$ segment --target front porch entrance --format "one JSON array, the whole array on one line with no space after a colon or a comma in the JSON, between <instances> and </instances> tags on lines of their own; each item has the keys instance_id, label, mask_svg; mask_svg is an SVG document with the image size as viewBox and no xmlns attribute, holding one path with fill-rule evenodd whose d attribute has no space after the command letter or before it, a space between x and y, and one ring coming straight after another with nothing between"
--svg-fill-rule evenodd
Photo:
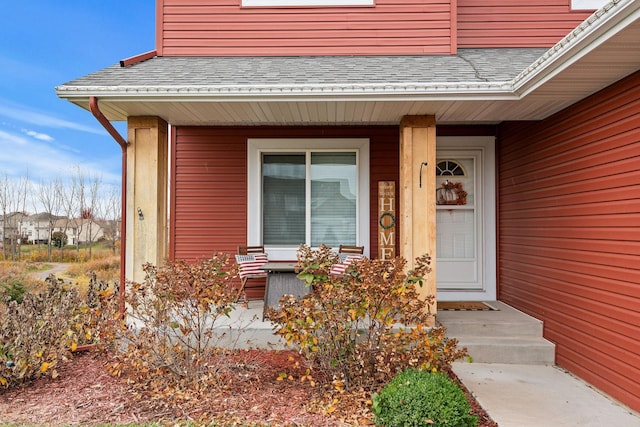
<instances>
[{"instance_id":1,"label":"front porch entrance","mask_svg":"<svg viewBox=\"0 0 640 427\"><path fill-rule=\"evenodd\" d=\"M441 137L437 139L435 174L436 178L436 268L437 296L440 301L489 300L496 300L495 238L495 162L493 137Z\"/></svg>"}]
</instances>

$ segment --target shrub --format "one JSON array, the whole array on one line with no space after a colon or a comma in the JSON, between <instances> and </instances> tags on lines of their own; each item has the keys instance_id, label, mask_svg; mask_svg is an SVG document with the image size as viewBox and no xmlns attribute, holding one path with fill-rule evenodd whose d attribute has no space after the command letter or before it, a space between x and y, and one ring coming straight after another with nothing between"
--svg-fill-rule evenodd
<instances>
[{"instance_id":1,"label":"shrub","mask_svg":"<svg viewBox=\"0 0 640 427\"><path fill-rule=\"evenodd\" d=\"M344 275L338 276L328 274L337 257L328 247L322 246L315 251L303 245L298 252L299 277L311 285L311 292L298 300L288 295L280 300L280 308L269 312L270 319L276 324L275 332L286 340L287 344L298 348L322 377L329 378L339 391L347 388L373 390L386 383L398 372L407 367L438 370L465 356L467 351L457 349L457 340L445 338L445 330L441 327L428 327L434 322L433 314L428 311L428 301L420 298L417 289L430 269L428 255L416 259L416 268L408 274L404 272L406 261L401 258L386 260L363 259L350 265Z\"/></svg>"},{"instance_id":2,"label":"shrub","mask_svg":"<svg viewBox=\"0 0 640 427\"><path fill-rule=\"evenodd\" d=\"M10 302L11 301L15 301L19 304L23 301L24 295L28 290L22 282L23 281L15 280L11 280L7 282L0 283L0 287Z\"/></svg>"},{"instance_id":3,"label":"shrub","mask_svg":"<svg viewBox=\"0 0 640 427\"><path fill-rule=\"evenodd\" d=\"M7 296L12 300L21 301L25 293L38 289L42 283L40 280L32 277L28 274L31 264L20 262L3 262L0 266L0 300L3 296Z\"/></svg>"},{"instance_id":4,"label":"shrub","mask_svg":"<svg viewBox=\"0 0 640 427\"><path fill-rule=\"evenodd\" d=\"M66 234L60 231L57 231L53 233L51 238L52 246L59 248L61 248L67 244L67 242L68 238Z\"/></svg>"},{"instance_id":5,"label":"shrub","mask_svg":"<svg viewBox=\"0 0 640 427\"><path fill-rule=\"evenodd\" d=\"M229 316L239 295L231 280L238 275L234 267L228 268L228 255L218 254L211 258L189 263L183 260L170 261L159 267L149 264L144 265L145 278L143 283L132 283L127 290L125 299L127 306L127 323L120 333L119 350L111 370L117 375L124 374L140 388L153 393L171 393L177 390L202 391L216 381L216 371L218 367L213 361L229 338L228 329L214 328L218 319Z\"/></svg>"},{"instance_id":6,"label":"shrub","mask_svg":"<svg viewBox=\"0 0 640 427\"><path fill-rule=\"evenodd\" d=\"M70 357L72 352L81 344L95 343L99 336L102 323L98 320L109 316L104 304L100 304L100 308L91 309L82 300L75 289L67 290L63 287L62 281L50 276L47 280L47 288L39 293L25 293L21 303L6 297L0 304L0 376L0 385L13 386L43 375L57 376L56 366Z\"/></svg>"},{"instance_id":7,"label":"shrub","mask_svg":"<svg viewBox=\"0 0 640 427\"><path fill-rule=\"evenodd\" d=\"M473 427L478 425L478 417L470 414L471 408L462 390L444 373L436 373L412 369L408 369L400 373L377 394L373 395L372 411L375 415L375 425L395 426Z\"/></svg>"}]
</instances>

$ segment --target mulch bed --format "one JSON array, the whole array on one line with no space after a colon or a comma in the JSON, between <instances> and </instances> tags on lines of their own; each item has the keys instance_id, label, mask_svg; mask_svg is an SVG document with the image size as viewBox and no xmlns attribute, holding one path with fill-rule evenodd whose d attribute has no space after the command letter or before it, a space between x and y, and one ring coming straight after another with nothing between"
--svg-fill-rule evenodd
<instances>
[{"instance_id":1,"label":"mulch bed","mask_svg":"<svg viewBox=\"0 0 640 427\"><path fill-rule=\"evenodd\" d=\"M370 425L371 413L365 408L359 409L347 400L332 404L339 409L329 415L326 409L330 406L323 403L323 392L320 386L311 387L308 383L297 380L278 380L278 375L285 372L298 377L299 372L292 372L291 358L298 356L292 351L251 350L237 352L234 362L236 369L232 370L224 386L195 399L169 400L151 398L138 393L121 379L113 376L107 371L108 359L105 355L87 352L77 355L74 359L58 368L59 375L56 379L42 378L18 388L0 391L0 422L10 424L69 425L123 424L153 421L170 424L176 421L191 421L223 419L230 423L234 420L277 426L335 426ZM480 417L480 427L493 427L497 426L463 385L461 384L472 406L472 411ZM454 373L449 374L460 384Z\"/></svg>"}]
</instances>

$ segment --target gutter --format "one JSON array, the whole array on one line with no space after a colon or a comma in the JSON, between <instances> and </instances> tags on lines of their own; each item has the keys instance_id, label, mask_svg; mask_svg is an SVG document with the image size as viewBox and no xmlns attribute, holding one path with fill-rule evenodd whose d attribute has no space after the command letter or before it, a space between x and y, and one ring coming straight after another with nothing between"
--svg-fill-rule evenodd
<instances>
[{"instance_id":1,"label":"gutter","mask_svg":"<svg viewBox=\"0 0 640 427\"><path fill-rule=\"evenodd\" d=\"M119 301L119 307L120 319L124 318L125 310L125 298L126 264L126 220L127 216L126 201L127 161L127 148L129 144L118 132L100 110L98 103L98 98L92 95L89 99L89 104L90 110L94 116L120 146L122 151L121 204L121 216L120 237L121 241L120 250L120 268Z\"/></svg>"}]
</instances>

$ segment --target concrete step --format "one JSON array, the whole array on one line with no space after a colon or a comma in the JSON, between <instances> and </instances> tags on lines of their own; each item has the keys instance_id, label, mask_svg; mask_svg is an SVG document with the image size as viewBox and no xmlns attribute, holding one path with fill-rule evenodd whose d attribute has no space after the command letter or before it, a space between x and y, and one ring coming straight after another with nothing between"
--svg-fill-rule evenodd
<instances>
[{"instance_id":1,"label":"concrete step","mask_svg":"<svg viewBox=\"0 0 640 427\"><path fill-rule=\"evenodd\" d=\"M532 322L528 321L520 322L502 322L498 320L479 320L474 322L462 321L439 321L446 328L448 336L479 336L483 337L506 336L541 337L543 332L543 326L541 322Z\"/></svg>"},{"instance_id":2,"label":"concrete step","mask_svg":"<svg viewBox=\"0 0 640 427\"><path fill-rule=\"evenodd\" d=\"M447 330L447 336L458 339L460 347L466 347L474 362L482 363L527 364L535 365L544 364L553 364L555 359L555 348L554 344L543 338L543 325L541 321L500 302L492 302L488 304L498 309L494 311L438 311L437 322L443 325Z\"/></svg>"},{"instance_id":3,"label":"concrete step","mask_svg":"<svg viewBox=\"0 0 640 427\"><path fill-rule=\"evenodd\" d=\"M541 321L512 308L500 302L490 302L489 304L499 309L495 311L438 311L437 316L437 322L446 327L448 336L511 336L534 337L541 337L543 332L543 325Z\"/></svg>"},{"instance_id":4,"label":"concrete step","mask_svg":"<svg viewBox=\"0 0 640 427\"><path fill-rule=\"evenodd\" d=\"M466 347L473 362L480 363L518 364L525 365L553 365L555 358L555 348L554 344L542 338L494 337L471 337L463 336L458 338L460 347Z\"/></svg>"}]
</instances>

